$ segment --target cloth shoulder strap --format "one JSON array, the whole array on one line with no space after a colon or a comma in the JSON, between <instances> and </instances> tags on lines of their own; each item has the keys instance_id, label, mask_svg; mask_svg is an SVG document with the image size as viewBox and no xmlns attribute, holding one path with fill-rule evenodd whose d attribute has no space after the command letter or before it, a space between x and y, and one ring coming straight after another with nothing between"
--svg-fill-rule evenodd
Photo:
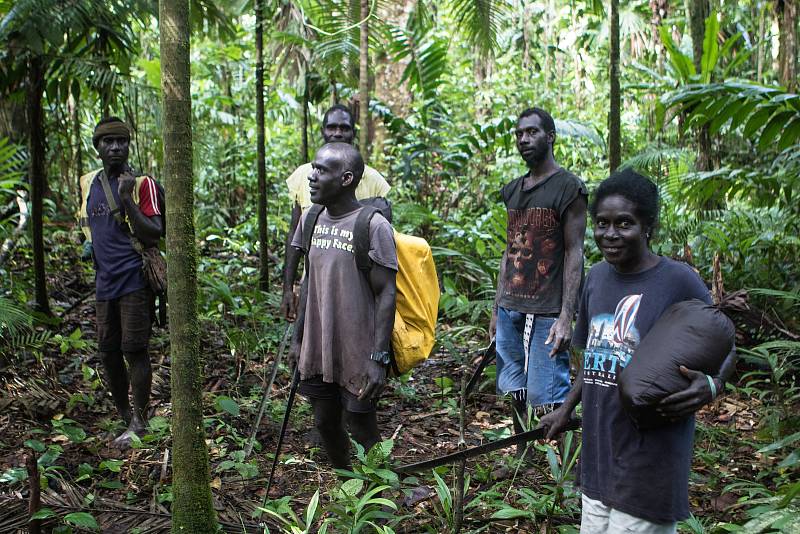
<instances>
[{"instance_id":1,"label":"cloth shoulder strap","mask_svg":"<svg viewBox=\"0 0 800 534\"><path fill-rule=\"evenodd\" d=\"M367 272L371 269L372 261L369 257L370 241L370 226L371 220L376 213L380 213L381 210L373 206L364 206L357 216L354 228L354 249L356 264L359 270Z\"/></svg>"},{"instance_id":2,"label":"cloth shoulder strap","mask_svg":"<svg viewBox=\"0 0 800 534\"><path fill-rule=\"evenodd\" d=\"M309 252L314 229L318 218L320 214L323 210L325 206L318 204L313 204L308 210L302 229L302 244L303 250L307 257Z\"/></svg>"},{"instance_id":3,"label":"cloth shoulder strap","mask_svg":"<svg viewBox=\"0 0 800 534\"><path fill-rule=\"evenodd\" d=\"M310 208L308 208L308 214L306 214L306 219L303 223L303 254L305 254L306 276L308 276L310 266L308 260L308 251L311 250L311 238L314 234L314 228L317 224L317 219L319 219L319 214L326 208L321 204L312 204Z\"/></svg>"},{"instance_id":4,"label":"cloth shoulder strap","mask_svg":"<svg viewBox=\"0 0 800 534\"><path fill-rule=\"evenodd\" d=\"M120 209L115 200L109 183L104 171L100 171L98 178L104 191L108 205L114 218L120 225L123 232L128 235L132 246L138 253L142 254L145 249L144 245L134 234L128 222L124 218Z\"/></svg>"},{"instance_id":5,"label":"cloth shoulder strap","mask_svg":"<svg viewBox=\"0 0 800 534\"><path fill-rule=\"evenodd\" d=\"M109 183L104 171L100 171L98 178L105 194L107 203L116 221L125 229L126 225L120 209L115 200Z\"/></svg>"}]
</instances>

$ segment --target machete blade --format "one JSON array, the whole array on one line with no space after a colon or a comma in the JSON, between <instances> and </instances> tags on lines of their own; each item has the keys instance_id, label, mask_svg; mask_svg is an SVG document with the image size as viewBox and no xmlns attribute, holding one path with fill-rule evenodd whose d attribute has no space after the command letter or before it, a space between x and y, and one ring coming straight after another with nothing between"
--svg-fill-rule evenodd
<instances>
[{"instance_id":1,"label":"machete blade","mask_svg":"<svg viewBox=\"0 0 800 534\"><path fill-rule=\"evenodd\" d=\"M403 474L422 471L445 465L484 454L516 444L523 443L544 438L546 434L546 428L537 428L528 431L512 435L512 436L466 449L440 457L412 464L401 466L394 470L396 473ZM581 419L572 419L564 430L574 430L581 427Z\"/></svg>"}]
</instances>

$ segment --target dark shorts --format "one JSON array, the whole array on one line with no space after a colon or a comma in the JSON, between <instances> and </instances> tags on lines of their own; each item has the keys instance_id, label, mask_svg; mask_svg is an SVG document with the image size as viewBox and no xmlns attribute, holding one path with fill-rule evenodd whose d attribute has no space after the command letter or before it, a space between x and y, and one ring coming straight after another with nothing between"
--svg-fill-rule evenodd
<instances>
[{"instance_id":1,"label":"dark shorts","mask_svg":"<svg viewBox=\"0 0 800 534\"><path fill-rule=\"evenodd\" d=\"M122 296L116 299L96 302L96 322L99 352L112 352L121 351L125 353L139 352L147 349L151 331L153 303L154 299L152 291L147 287Z\"/></svg>"},{"instance_id":2,"label":"dark shorts","mask_svg":"<svg viewBox=\"0 0 800 534\"><path fill-rule=\"evenodd\" d=\"M299 385L298 391L304 396L310 399L319 400L337 400L346 411L354 413L370 413L376 411L377 399L373 399L368 401L361 401L354 395L345 388L335 383L324 382L321 375L306 380L302 380Z\"/></svg>"}]
</instances>

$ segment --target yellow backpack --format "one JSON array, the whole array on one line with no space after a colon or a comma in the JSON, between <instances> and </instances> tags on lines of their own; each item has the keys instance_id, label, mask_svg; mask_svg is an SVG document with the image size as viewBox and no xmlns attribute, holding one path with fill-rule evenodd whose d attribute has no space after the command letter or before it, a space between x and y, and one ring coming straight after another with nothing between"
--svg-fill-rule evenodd
<instances>
[{"instance_id":1,"label":"yellow backpack","mask_svg":"<svg viewBox=\"0 0 800 534\"><path fill-rule=\"evenodd\" d=\"M436 270L430 246L424 239L394 231L399 266L396 282L397 288L395 321L392 334L393 364L395 374L402 374L423 362L428 358L435 342L435 332L440 294Z\"/></svg>"},{"instance_id":2,"label":"yellow backpack","mask_svg":"<svg viewBox=\"0 0 800 534\"><path fill-rule=\"evenodd\" d=\"M395 375L403 374L426 360L429 356L435 343L435 331L440 293L436 270L430 246L424 239L394 231L398 262L395 320L392 335L392 370ZM373 262L369 257L369 230L371 218L380 211L391 222L391 210L387 201L382 198L377 197L359 201L365 206L358 215L354 227L353 241L356 267L368 274ZM314 204L310 209L303 226L303 240L305 251L309 249L314 226L323 206Z\"/></svg>"}]
</instances>

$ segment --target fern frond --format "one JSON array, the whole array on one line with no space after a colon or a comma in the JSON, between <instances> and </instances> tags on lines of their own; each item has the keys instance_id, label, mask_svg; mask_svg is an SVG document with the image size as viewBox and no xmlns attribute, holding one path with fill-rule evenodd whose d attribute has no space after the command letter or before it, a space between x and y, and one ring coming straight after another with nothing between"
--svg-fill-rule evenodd
<instances>
[{"instance_id":1,"label":"fern frond","mask_svg":"<svg viewBox=\"0 0 800 534\"><path fill-rule=\"evenodd\" d=\"M4 350L11 352L26 350L40 350L44 347L51 337L51 333L47 331L38 332L33 330L16 333L8 338ZM0 347L4 344L0 342Z\"/></svg>"},{"instance_id":2,"label":"fern frond","mask_svg":"<svg viewBox=\"0 0 800 534\"><path fill-rule=\"evenodd\" d=\"M0 338L4 338L8 336L13 336L23 331L30 329L32 322L32 317L30 313L22 307L14 302L4 297L0 297Z\"/></svg>"}]
</instances>

